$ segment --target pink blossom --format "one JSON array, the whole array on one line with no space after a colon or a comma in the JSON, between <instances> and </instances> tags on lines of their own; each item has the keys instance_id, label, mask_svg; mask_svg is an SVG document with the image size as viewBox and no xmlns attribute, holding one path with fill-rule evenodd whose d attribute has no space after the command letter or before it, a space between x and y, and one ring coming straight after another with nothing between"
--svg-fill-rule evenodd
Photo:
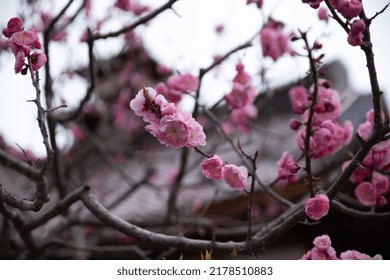
<instances>
[{"instance_id":1,"label":"pink blossom","mask_svg":"<svg viewBox=\"0 0 390 280\"><path fill-rule=\"evenodd\" d=\"M30 46L40 50L41 46L38 35L36 33L35 29L30 30L32 31L27 31L25 30L13 33L10 39L13 43L21 47L23 46L30 47Z\"/></svg>"},{"instance_id":2,"label":"pink blossom","mask_svg":"<svg viewBox=\"0 0 390 280\"><path fill-rule=\"evenodd\" d=\"M336 252L332 246L331 248L331 241L328 235L323 235L315 238L313 243L314 247L303 255L302 259L305 260L381 260L384 258L378 254L373 257L371 257L368 255L360 252L356 250L348 250L340 254L340 258L337 258Z\"/></svg>"},{"instance_id":3,"label":"pink blossom","mask_svg":"<svg viewBox=\"0 0 390 280\"><path fill-rule=\"evenodd\" d=\"M233 83L237 83L243 85L249 85L249 84L251 81L251 77L249 73L245 71L245 65L240 62L236 64L236 69L237 73L235 77L233 79Z\"/></svg>"},{"instance_id":4,"label":"pink blossom","mask_svg":"<svg viewBox=\"0 0 390 280\"><path fill-rule=\"evenodd\" d=\"M166 100L161 94L157 94L155 90L151 88L145 88L140 90L134 99L129 103L136 115L143 117L144 121L149 122L149 123L145 128L163 144L176 148L183 147L195 147L199 145L206 145L206 137L203 131L203 127L193 118L191 114L182 110Z\"/></svg>"},{"instance_id":5,"label":"pink blossom","mask_svg":"<svg viewBox=\"0 0 390 280\"><path fill-rule=\"evenodd\" d=\"M248 176L248 172L247 168L243 166L239 166L239 167L233 164L228 164L222 167L222 176L225 182L231 187L237 190L241 191L245 190L247 178Z\"/></svg>"},{"instance_id":6,"label":"pink blossom","mask_svg":"<svg viewBox=\"0 0 390 280\"><path fill-rule=\"evenodd\" d=\"M160 109L161 104L167 102L163 95L158 95L154 89L147 87L147 88L140 90L134 99L130 101L130 106L134 111L137 116L143 117L144 121L151 122L156 122L162 117Z\"/></svg>"},{"instance_id":7,"label":"pink blossom","mask_svg":"<svg viewBox=\"0 0 390 280\"><path fill-rule=\"evenodd\" d=\"M133 13L138 16L150 10L150 7L146 5L142 5L138 4L133 8Z\"/></svg>"},{"instance_id":8,"label":"pink blossom","mask_svg":"<svg viewBox=\"0 0 390 280\"><path fill-rule=\"evenodd\" d=\"M307 3L308 4L313 8L317 9L320 5L320 3L324 0L302 0L303 3Z\"/></svg>"},{"instance_id":9,"label":"pink blossom","mask_svg":"<svg viewBox=\"0 0 390 280\"><path fill-rule=\"evenodd\" d=\"M185 74L174 75L168 78L167 83L168 87L183 92L192 91L196 91L198 87L199 83L199 79L191 74L187 73Z\"/></svg>"},{"instance_id":10,"label":"pink blossom","mask_svg":"<svg viewBox=\"0 0 390 280\"><path fill-rule=\"evenodd\" d=\"M351 19L357 16L358 16L362 9L362 5L360 1L358 0L339 0L337 6L337 10L347 19Z\"/></svg>"},{"instance_id":11,"label":"pink blossom","mask_svg":"<svg viewBox=\"0 0 390 280\"><path fill-rule=\"evenodd\" d=\"M313 247L313 248L303 255L302 259L305 260L338 260L336 253L336 252L333 247L330 247L330 248L326 250L322 250L316 247Z\"/></svg>"},{"instance_id":12,"label":"pink blossom","mask_svg":"<svg viewBox=\"0 0 390 280\"><path fill-rule=\"evenodd\" d=\"M341 149L342 147L350 142L352 138L352 133L353 129L352 124L349 120L345 122L344 126L340 126L339 124L331 120L327 120L320 123L313 125L312 130L312 135L310 141L310 151L314 159L317 159L329 154L331 154ZM305 150L306 127L304 127L296 134L296 142L298 147L303 151Z\"/></svg>"},{"instance_id":13,"label":"pink blossom","mask_svg":"<svg viewBox=\"0 0 390 280\"><path fill-rule=\"evenodd\" d=\"M129 11L129 12L133 11L135 4L134 6L133 0L116 0L114 7L118 8L125 11Z\"/></svg>"},{"instance_id":14,"label":"pink blossom","mask_svg":"<svg viewBox=\"0 0 390 280\"><path fill-rule=\"evenodd\" d=\"M171 102L176 104L181 101L183 94L183 92L181 91L169 88L165 83L159 82L161 83L156 84L155 89L157 93L162 95L166 98L168 102Z\"/></svg>"},{"instance_id":15,"label":"pink blossom","mask_svg":"<svg viewBox=\"0 0 390 280\"><path fill-rule=\"evenodd\" d=\"M372 178L371 181L373 185L376 189L378 195L385 193L389 190L389 181L388 177L376 171L375 170L372 174Z\"/></svg>"},{"instance_id":16,"label":"pink blossom","mask_svg":"<svg viewBox=\"0 0 390 280\"><path fill-rule=\"evenodd\" d=\"M247 0L247 5L252 4L250 3L255 3L259 9L261 9L263 5L263 0Z\"/></svg>"},{"instance_id":17,"label":"pink blossom","mask_svg":"<svg viewBox=\"0 0 390 280\"><path fill-rule=\"evenodd\" d=\"M230 125L232 126L232 130L238 129L240 132L245 134L249 132L250 128L250 122L254 119L256 118L258 111L257 113L257 108L251 103L250 103L245 106L237 109L233 109L224 125ZM230 132L228 131L224 131L228 133Z\"/></svg>"},{"instance_id":18,"label":"pink blossom","mask_svg":"<svg viewBox=\"0 0 390 280\"><path fill-rule=\"evenodd\" d=\"M218 35L219 34L223 33L224 29L224 25L222 24L217 24L215 27L215 31Z\"/></svg>"},{"instance_id":19,"label":"pink blossom","mask_svg":"<svg viewBox=\"0 0 390 280\"><path fill-rule=\"evenodd\" d=\"M362 253L356 250L348 250L346 251L341 253L340 255L340 259L343 260L370 260L371 258L369 255Z\"/></svg>"},{"instance_id":20,"label":"pink blossom","mask_svg":"<svg viewBox=\"0 0 390 280\"><path fill-rule=\"evenodd\" d=\"M331 241L328 235L323 235L315 238L313 242L314 246L314 247L305 254L302 258L302 259L307 260L338 260L335 249L331 246Z\"/></svg>"},{"instance_id":21,"label":"pink blossom","mask_svg":"<svg viewBox=\"0 0 390 280\"><path fill-rule=\"evenodd\" d=\"M237 83L233 83L233 87L230 93L226 95L225 96L224 98L226 102L231 108L238 109L244 107L253 101L255 98L256 93L252 87L244 85Z\"/></svg>"},{"instance_id":22,"label":"pink blossom","mask_svg":"<svg viewBox=\"0 0 390 280\"><path fill-rule=\"evenodd\" d=\"M16 32L22 31L23 27L23 21L19 18L17 17L13 17L15 18L12 18L8 21L6 29L5 27L2 32L5 37L9 38Z\"/></svg>"},{"instance_id":23,"label":"pink blossom","mask_svg":"<svg viewBox=\"0 0 390 280\"><path fill-rule=\"evenodd\" d=\"M375 206L377 197L377 192L375 187L369 182L361 182L355 189L355 194L361 204L368 206Z\"/></svg>"},{"instance_id":24,"label":"pink blossom","mask_svg":"<svg viewBox=\"0 0 390 280\"><path fill-rule=\"evenodd\" d=\"M321 235L323 236L319 236L314 239L313 244L319 249L324 251L329 249L331 246L331 241L328 235Z\"/></svg>"},{"instance_id":25,"label":"pink blossom","mask_svg":"<svg viewBox=\"0 0 390 280\"><path fill-rule=\"evenodd\" d=\"M189 126L190 132L190 137L188 141L185 146L191 148L193 148L197 146L205 146L206 144L206 136L203 131L203 128L194 118L190 117L192 118L187 121L187 125Z\"/></svg>"},{"instance_id":26,"label":"pink blossom","mask_svg":"<svg viewBox=\"0 0 390 280\"><path fill-rule=\"evenodd\" d=\"M251 82L251 76L244 70L244 66L241 62L236 64L236 69L237 73L233 80L233 84L232 89L229 94L225 95L224 99L230 108L235 109L240 109L245 107L250 104L254 102L256 95L256 90L252 87Z\"/></svg>"},{"instance_id":27,"label":"pink blossom","mask_svg":"<svg viewBox=\"0 0 390 280\"><path fill-rule=\"evenodd\" d=\"M363 40L363 32L365 29L365 25L363 21L359 19L360 20L355 20L352 24L348 34L347 40L350 45L355 46L359 46L362 44Z\"/></svg>"},{"instance_id":28,"label":"pink blossom","mask_svg":"<svg viewBox=\"0 0 390 280\"><path fill-rule=\"evenodd\" d=\"M23 30L23 23L21 19L17 18L11 18L8 23L6 28L2 31L4 35L9 38L8 43L11 48L11 50L15 57L15 62L14 69L16 74L22 72L22 74L26 74L28 68L23 68L25 65L25 60L28 56L32 71L36 71L41 68L43 64L47 61L46 55L37 53L30 54L32 48L40 49L41 45L37 34L34 28L30 30Z\"/></svg>"},{"instance_id":29,"label":"pink blossom","mask_svg":"<svg viewBox=\"0 0 390 280\"><path fill-rule=\"evenodd\" d=\"M172 70L167 66L162 64L158 64L156 67L156 71L160 74L163 75L167 75L171 74Z\"/></svg>"},{"instance_id":30,"label":"pink blossom","mask_svg":"<svg viewBox=\"0 0 390 280\"><path fill-rule=\"evenodd\" d=\"M284 151L281 156L277 163L278 167L278 178L281 180L285 180L289 183L293 183L297 181L298 181L298 177L295 175L298 171L300 168L298 164L294 161L292 156L289 151Z\"/></svg>"},{"instance_id":31,"label":"pink blossom","mask_svg":"<svg viewBox=\"0 0 390 280\"><path fill-rule=\"evenodd\" d=\"M337 8L338 3L339 5L340 0L329 0L329 2L333 8Z\"/></svg>"},{"instance_id":32,"label":"pink blossom","mask_svg":"<svg viewBox=\"0 0 390 280\"><path fill-rule=\"evenodd\" d=\"M319 19L324 21L328 21L329 18L328 11L326 8L322 7L320 7L318 11L318 17Z\"/></svg>"},{"instance_id":33,"label":"pink blossom","mask_svg":"<svg viewBox=\"0 0 390 280\"><path fill-rule=\"evenodd\" d=\"M318 90L317 96L317 100L316 104L314 108L315 115L314 116L314 122L321 122L327 120L337 121L340 114L340 99L339 92L331 88L331 86L327 80L320 80ZM312 86L310 90L312 94L314 92L314 86ZM304 119L307 120L308 114L304 115Z\"/></svg>"},{"instance_id":34,"label":"pink blossom","mask_svg":"<svg viewBox=\"0 0 390 280\"><path fill-rule=\"evenodd\" d=\"M324 194L318 194L311 198L307 199L305 203L305 212L309 218L313 219L314 220L319 220L323 217L327 215L329 210L329 198Z\"/></svg>"},{"instance_id":35,"label":"pink blossom","mask_svg":"<svg viewBox=\"0 0 390 280\"><path fill-rule=\"evenodd\" d=\"M300 115L304 113L307 108L308 104L307 92L305 87L301 86L293 86L295 87L291 87L288 94L289 94L290 101L292 105L293 112Z\"/></svg>"},{"instance_id":36,"label":"pink blossom","mask_svg":"<svg viewBox=\"0 0 390 280\"><path fill-rule=\"evenodd\" d=\"M49 38L53 41L58 42L63 42L67 40L68 36L68 32L64 30L61 30L56 32Z\"/></svg>"},{"instance_id":37,"label":"pink blossom","mask_svg":"<svg viewBox=\"0 0 390 280\"><path fill-rule=\"evenodd\" d=\"M295 119L291 119L289 123L290 128L295 131L296 129L297 131L302 124L301 122Z\"/></svg>"},{"instance_id":38,"label":"pink blossom","mask_svg":"<svg viewBox=\"0 0 390 280\"><path fill-rule=\"evenodd\" d=\"M25 64L25 58L26 56L24 52L22 51L19 51L15 57L15 61L14 70L16 74L22 71L22 69Z\"/></svg>"},{"instance_id":39,"label":"pink blossom","mask_svg":"<svg viewBox=\"0 0 390 280\"><path fill-rule=\"evenodd\" d=\"M30 57L31 61L31 66L33 71L37 71L38 70L47 62L47 58L45 54L41 53L34 52Z\"/></svg>"},{"instance_id":40,"label":"pink blossom","mask_svg":"<svg viewBox=\"0 0 390 280\"><path fill-rule=\"evenodd\" d=\"M176 148L182 147L186 145L190 138L190 130L188 125L173 115L166 115L161 118L159 124L155 128L154 134L159 141L163 144Z\"/></svg>"},{"instance_id":41,"label":"pink blossom","mask_svg":"<svg viewBox=\"0 0 390 280\"><path fill-rule=\"evenodd\" d=\"M202 161L201 166L202 174L207 178L214 180L218 180L222 179L222 172L223 162L221 158L217 155L215 154L213 157L206 159Z\"/></svg>"},{"instance_id":42,"label":"pink blossom","mask_svg":"<svg viewBox=\"0 0 390 280\"><path fill-rule=\"evenodd\" d=\"M279 59L282 55L287 54L291 54L293 53L289 46L289 39L287 35L283 31L282 25L273 20L269 20L269 21L260 32L260 39L262 51L264 57L271 57L275 61Z\"/></svg>"}]
</instances>

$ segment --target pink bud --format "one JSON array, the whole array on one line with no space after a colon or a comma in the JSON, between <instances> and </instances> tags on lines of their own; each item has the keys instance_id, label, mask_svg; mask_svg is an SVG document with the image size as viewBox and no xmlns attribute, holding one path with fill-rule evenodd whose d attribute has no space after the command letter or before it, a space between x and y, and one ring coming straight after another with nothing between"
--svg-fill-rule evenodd
<instances>
[{"instance_id":1,"label":"pink bud","mask_svg":"<svg viewBox=\"0 0 390 280\"><path fill-rule=\"evenodd\" d=\"M22 31L23 29L23 22L20 18L16 17L14 17L9 20L7 24L7 27L3 29L3 35L9 38L16 32Z\"/></svg>"},{"instance_id":2,"label":"pink bud","mask_svg":"<svg viewBox=\"0 0 390 280\"><path fill-rule=\"evenodd\" d=\"M291 119L289 124L291 129L295 131L298 130L302 123L299 121L295 119Z\"/></svg>"},{"instance_id":3,"label":"pink bud","mask_svg":"<svg viewBox=\"0 0 390 280\"><path fill-rule=\"evenodd\" d=\"M318 17L319 19L324 21L328 21L328 17L329 18L327 9L323 7L320 7L318 11Z\"/></svg>"}]
</instances>

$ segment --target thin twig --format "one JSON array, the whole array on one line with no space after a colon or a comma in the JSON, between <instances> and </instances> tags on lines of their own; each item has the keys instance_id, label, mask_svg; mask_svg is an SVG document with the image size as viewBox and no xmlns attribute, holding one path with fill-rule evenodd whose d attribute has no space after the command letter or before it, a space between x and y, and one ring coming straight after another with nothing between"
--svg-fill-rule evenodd
<instances>
[{"instance_id":1,"label":"thin twig","mask_svg":"<svg viewBox=\"0 0 390 280\"><path fill-rule=\"evenodd\" d=\"M8 167L36 182L40 180L41 178L41 171L34 167L16 158L11 156L7 153L4 150L0 149L0 161L1 165Z\"/></svg>"},{"instance_id":2,"label":"thin twig","mask_svg":"<svg viewBox=\"0 0 390 280\"><path fill-rule=\"evenodd\" d=\"M89 84L88 88L84 97L81 101L77 109L63 116L59 116L55 118L60 122L67 122L71 120L77 119L77 117L81 114L86 103L91 99L93 91L94 91L96 82L96 72L95 59L93 51L94 42L93 40L89 40L87 41L88 45L88 52L89 62L88 66L89 78ZM92 38L92 34L90 29L88 27L88 39Z\"/></svg>"},{"instance_id":3,"label":"thin twig","mask_svg":"<svg viewBox=\"0 0 390 280\"><path fill-rule=\"evenodd\" d=\"M390 0L384 7L383 9L378 12L374 13L376 14L370 18L369 19L370 23L377 17L386 11L386 10L390 5Z\"/></svg>"},{"instance_id":4,"label":"thin twig","mask_svg":"<svg viewBox=\"0 0 390 280\"><path fill-rule=\"evenodd\" d=\"M179 0L171 0L166 3L160 7L151 12L150 13L131 24L117 31L104 34L98 34L93 37L92 40L96 40L105 39L113 37L116 37L124 33L129 32L133 30L140 25L147 23L149 21L164 11L171 8L174 3L178 1Z\"/></svg>"}]
</instances>

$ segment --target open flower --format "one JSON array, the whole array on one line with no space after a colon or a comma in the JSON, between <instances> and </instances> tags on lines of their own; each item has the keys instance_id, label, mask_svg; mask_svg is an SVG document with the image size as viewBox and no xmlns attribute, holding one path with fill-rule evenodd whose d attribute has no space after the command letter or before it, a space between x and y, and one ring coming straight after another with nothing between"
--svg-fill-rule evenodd
<instances>
[{"instance_id":1,"label":"open flower","mask_svg":"<svg viewBox=\"0 0 390 280\"><path fill-rule=\"evenodd\" d=\"M214 180L218 180L222 179L222 172L223 162L221 158L217 155L215 154L213 157L206 159L201 163L201 167L202 173L205 177Z\"/></svg>"},{"instance_id":2,"label":"open flower","mask_svg":"<svg viewBox=\"0 0 390 280\"><path fill-rule=\"evenodd\" d=\"M248 171L246 167L242 166L237 166L233 164L228 164L223 167L222 172L222 176L225 182L231 187L237 190L241 191L245 189L248 175Z\"/></svg>"},{"instance_id":3,"label":"open flower","mask_svg":"<svg viewBox=\"0 0 390 280\"><path fill-rule=\"evenodd\" d=\"M307 199L305 203L305 211L308 217L314 220L319 220L323 217L327 215L329 210L329 198L324 194L318 194L311 198Z\"/></svg>"}]
</instances>

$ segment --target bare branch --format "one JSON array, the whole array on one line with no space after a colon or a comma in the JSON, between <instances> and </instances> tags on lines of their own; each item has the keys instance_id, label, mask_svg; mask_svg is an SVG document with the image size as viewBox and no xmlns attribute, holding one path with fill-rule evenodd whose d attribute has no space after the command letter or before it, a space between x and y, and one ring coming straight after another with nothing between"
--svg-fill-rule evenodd
<instances>
[{"instance_id":1,"label":"bare branch","mask_svg":"<svg viewBox=\"0 0 390 280\"><path fill-rule=\"evenodd\" d=\"M7 153L4 150L0 149L0 161L1 165L5 166L14 170L20 174L21 174L35 181L36 181L40 180L41 176L41 172L37 169L26 163L16 158L12 157Z\"/></svg>"},{"instance_id":2,"label":"bare branch","mask_svg":"<svg viewBox=\"0 0 390 280\"><path fill-rule=\"evenodd\" d=\"M55 206L31 221L26 224L26 228L29 230L32 230L42 225L48 221L52 218L60 214L64 213L71 205L79 200L82 193L88 191L89 187L85 185L81 187L76 189L69 193L66 197L55 203Z\"/></svg>"},{"instance_id":3,"label":"bare branch","mask_svg":"<svg viewBox=\"0 0 390 280\"><path fill-rule=\"evenodd\" d=\"M336 210L353 218L366 219L382 219L387 220L390 216L390 212L374 212L370 211L370 212L358 210L347 206L340 201L336 200L332 200L331 205L332 209Z\"/></svg>"},{"instance_id":4,"label":"bare branch","mask_svg":"<svg viewBox=\"0 0 390 280\"><path fill-rule=\"evenodd\" d=\"M133 30L140 25L147 23L149 21L157 16L164 11L171 8L174 3L178 1L179 0L171 0L166 3L160 7L151 12L128 26L125 27L117 31L108 33L106 34L98 34L93 37L92 40L96 40L105 39L113 37L116 37L124 33L129 32Z\"/></svg>"},{"instance_id":5,"label":"bare branch","mask_svg":"<svg viewBox=\"0 0 390 280\"><path fill-rule=\"evenodd\" d=\"M10 206L21 210L27 210L35 212L39 211L42 207L48 200L47 196L43 197L38 195L35 199L34 201L31 201L24 199L17 198L16 196L3 189L2 185L0 185L0 200Z\"/></svg>"}]
</instances>

